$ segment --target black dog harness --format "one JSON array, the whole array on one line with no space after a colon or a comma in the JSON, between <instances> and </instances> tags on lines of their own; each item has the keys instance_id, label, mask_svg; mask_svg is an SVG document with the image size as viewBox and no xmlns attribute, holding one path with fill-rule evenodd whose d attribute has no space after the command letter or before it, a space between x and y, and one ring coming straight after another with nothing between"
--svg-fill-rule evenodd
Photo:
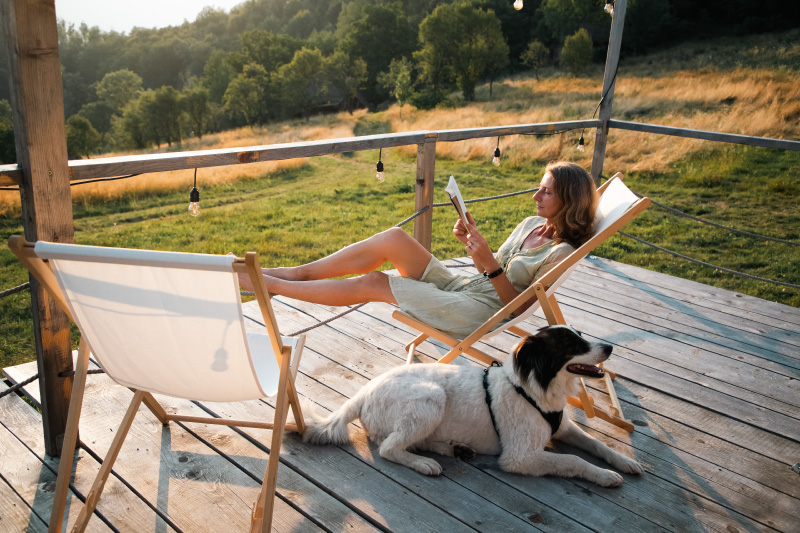
<instances>
[{"instance_id":1,"label":"black dog harness","mask_svg":"<svg viewBox=\"0 0 800 533\"><path fill-rule=\"evenodd\" d=\"M525 392L523 388L512 383L512 385L519 394L538 411L549 424L551 428L551 435L557 432L561 423L563 415L563 411L549 412L544 412L533 399ZM493 426L498 437L500 437L492 407L492 398L489 389L489 383L488 378L489 370L493 367L502 367L501 363L494 361L492 365L484 370L483 384L486 396L486 400L489 410Z\"/></svg>"}]
</instances>

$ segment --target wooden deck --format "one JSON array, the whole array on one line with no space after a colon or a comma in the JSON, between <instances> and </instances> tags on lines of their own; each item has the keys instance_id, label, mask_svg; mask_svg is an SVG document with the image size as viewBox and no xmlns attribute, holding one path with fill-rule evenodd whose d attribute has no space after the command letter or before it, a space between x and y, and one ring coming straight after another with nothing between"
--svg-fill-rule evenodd
<instances>
[{"instance_id":1,"label":"wooden deck","mask_svg":"<svg viewBox=\"0 0 800 533\"><path fill-rule=\"evenodd\" d=\"M380 458L357 426L352 429L353 444L341 447L305 446L296 435L287 435L281 456L274 526L275 531L615 531L798 531L800 520L800 476L791 469L800 459L800 310L601 259L588 258L558 292L566 318L587 336L610 342L616 347L607 367L618 373L617 390L626 416L637 428L630 434L573 410L573 417L593 435L646 465L644 476L627 476L621 488L605 489L583 481L513 475L498 470L495 457L480 456L472 462L443 458L444 475L431 479ZM93 531L246 531L268 455L269 431L237 430L216 426L174 424L166 430L142 407L88 528ZM391 318L391 305L371 304L309 332L297 382L300 393L327 411L335 408L373 377L405 361L403 346L413 334ZM44 456L39 413L16 395L0 399L0 531L45 531L58 462ZM82 447L67 511L72 522L132 394L100 374L89 376L81 424ZM278 298L273 300L283 334L305 328L342 310ZM207 412L230 418L271 418L272 403L203 404L164 398L164 403L186 412ZM3 370L12 384L37 372L34 363ZM505 334L485 349L506 354L517 338ZM419 348L423 360L440 352L428 342ZM35 402L39 388L35 382L26 391ZM250 316L259 317L254 301L245 305ZM592 388L599 402L605 400L602 388ZM536 316L529 328L544 326L544 320ZM555 452L572 451L559 445Z\"/></svg>"}]
</instances>

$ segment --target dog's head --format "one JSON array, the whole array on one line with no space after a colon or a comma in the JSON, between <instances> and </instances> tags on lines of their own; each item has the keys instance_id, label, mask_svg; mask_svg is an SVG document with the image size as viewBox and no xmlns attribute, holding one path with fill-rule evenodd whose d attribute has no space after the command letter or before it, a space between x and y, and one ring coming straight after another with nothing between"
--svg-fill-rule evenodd
<instances>
[{"instance_id":1,"label":"dog's head","mask_svg":"<svg viewBox=\"0 0 800 533\"><path fill-rule=\"evenodd\" d=\"M547 391L553 380L563 372L580 376L598 378L604 375L604 370L596 365L608 359L612 351L612 345L602 343L590 342L582 338L575 329L565 326L548 326L525 338L515 347L513 354L514 370L524 382L536 381L543 391ZM565 378L571 377L565 374Z\"/></svg>"}]
</instances>

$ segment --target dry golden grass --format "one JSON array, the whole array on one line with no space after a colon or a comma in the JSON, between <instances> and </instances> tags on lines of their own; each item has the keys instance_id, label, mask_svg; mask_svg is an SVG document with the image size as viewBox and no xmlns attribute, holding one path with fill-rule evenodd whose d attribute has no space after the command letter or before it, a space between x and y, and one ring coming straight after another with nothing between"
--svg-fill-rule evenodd
<instances>
[{"instance_id":1,"label":"dry golden grass","mask_svg":"<svg viewBox=\"0 0 800 533\"><path fill-rule=\"evenodd\" d=\"M615 118L702 130L787 139L797 138L800 133L800 86L796 74L789 72L739 68L732 71L679 71L663 77L626 77L623 69L618 76L613 103ZM407 106L401 111L396 105L385 112L385 118L391 122L393 131L426 130L521 124L591 118L600 96L602 78L553 77L537 82L533 79L511 79L494 85L494 96L490 98L486 86L478 90L478 102L468 107L419 111ZM606 168L630 171L664 171L674 162L711 144L705 141L611 130L606 153ZM580 132L575 131L554 137L511 136L501 139L501 151L510 163L519 165L562 158L590 166L594 131L583 132L588 148L582 155L575 150ZM477 139L452 143L440 143L437 147L437 157L459 160L489 158L497 139ZM414 146L402 150L408 157L414 154Z\"/></svg>"},{"instance_id":2,"label":"dry golden grass","mask_svg":"<svg viewBox=\"0 0 800 533\"><path fill-rule=\"evenodd\" d=\"M190 139L182 144L181 149L187 151L206 149L245 147L331 138L348 137L353 136L353 126L360 114L349 115L344 113L333 117L321 117L304 123L280 124L270 128L242 128L207 135L202 140ZM128 195L185 189L190 190L195 175L192 170L150 173L123 180L82 184L71 189L74 202L83 203L106 200ZM240 165L198 169L198 184L205 186L227 184L301 167L308 162L308 157L290 160L270 161ZM17 191L0 191L0 216L18 214L20 210L20 197ZM114 157L134 154L134 152L107 153L103 157ZM165 146L161 149L138 153L154 153L167 151Z\"/></svg>"},{"instance_id":3,"label":"dry golden grass","mask_svg":"<svg viewBox=\"0 0 800 533\"><path fill-rule=\"evenodd\" d=\"M800 85L796 71L784 69L736 68L725 71L710 69L682 70L659 76L635 75L636 67L627 74L623 65L618 75L613 104L615 118L702 130L788 139L800 138ZM478 88L476 102L464 106L426 111L394 105L372 118L389 123L393 132L453 129L535 123L591 118L600 99L602 73L598 70L594 76L578 78L551 76L538 81L528 77L515 77L494 84L492 97L486 85ZM208 135L201 140L191 139L183 143L181 150L244 147L301 141L351 137L358 121L367 117L365 109L351 114L344 113L257 128L244 128ZM605 169L613 170L660 172L687 155L715 144L710 142L616 130L612 130L608 140ZM595 131L584 132L587 149L583 154L575 150L580 131L541 137L518 135L501 138L500 146L505 163L520 167L556 159L568 159L590 167ZM187 170L150 174L126 180L73 187L73 196L78 202L112 198L130 193L190 188L192 172ZM230 183L302 166L306 159L268 162L200 170L198 178L204 185ZM477 160L491 157L497 141L495 137L437 144L437 157L454 160ZM0 216L19 211L18 192L0 191ZM416 157L416 145L391 150L398 155L410 158Z\"/></svg>"}]
</instances>

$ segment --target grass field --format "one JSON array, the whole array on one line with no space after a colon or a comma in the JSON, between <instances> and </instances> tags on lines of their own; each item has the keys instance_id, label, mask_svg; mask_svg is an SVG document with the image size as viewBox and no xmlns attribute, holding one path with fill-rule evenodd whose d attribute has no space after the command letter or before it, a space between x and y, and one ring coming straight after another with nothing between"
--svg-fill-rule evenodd
<instances>
[{"instance_id":1,"label":"grass field","mask_svg":"<svg viewBox=\"0 0 800 533\"><path fill-rule=\"evenodd\" d=\"M383 151L387 180L379 185L373 176L377 151L198 171L202 216L193 219L186 214L192 171L154 174L113 182L73 187L74 219L77 243L213 253L259 251L268 265L290 265L312 260L393 225L414 213L415 146ZM738 42L701 43L627 61L620 69L614 103L614 117L669 125L789 139L800 139L800 45L784 46L782 42L797 43L800 31L778 36L761 36ZM622 170L631 189L654 200L716 223L778 238L800 242L800 154L612 130L606 160L606 175ZM599 100L602 72L599 67L586 78L567 78L550 71L540 82L522 76L495 83L491 98L486 87L478 88L478 101L426 112L394 106L377 114L358 112L211 135L184 143L182 150L253 145L378 133L590 118ZM590 167L593 132L584 132L588 145L585 154L575 151L579 131L549 137L519 136L500 139L504 162L498 169L489 163L496 138L437 145L436 202L443 202L446 177L455 173L467 199L521 190L536 186L545 162L562 157ZM769 279L800 285L800 254L797 247L733 234L680 217L653 206L626 230L633 235L700 260ZM794 289L738 277L679 259L619 235L597 249L597 255L800 307L800 294ZM28 292L0 299L0 366L33 360L34 352ZM521 218L535 212L528 195L470 206L486 237L497 247ZM439 257L464 256L464 249L450 234L453 211L445 207L434 212L433 252ZM22 232L18 193L4 192L0 194L0 237ZM0 250L0 291L27 281L27 274L5 247Z\"/></svg>"}]
</instances>

